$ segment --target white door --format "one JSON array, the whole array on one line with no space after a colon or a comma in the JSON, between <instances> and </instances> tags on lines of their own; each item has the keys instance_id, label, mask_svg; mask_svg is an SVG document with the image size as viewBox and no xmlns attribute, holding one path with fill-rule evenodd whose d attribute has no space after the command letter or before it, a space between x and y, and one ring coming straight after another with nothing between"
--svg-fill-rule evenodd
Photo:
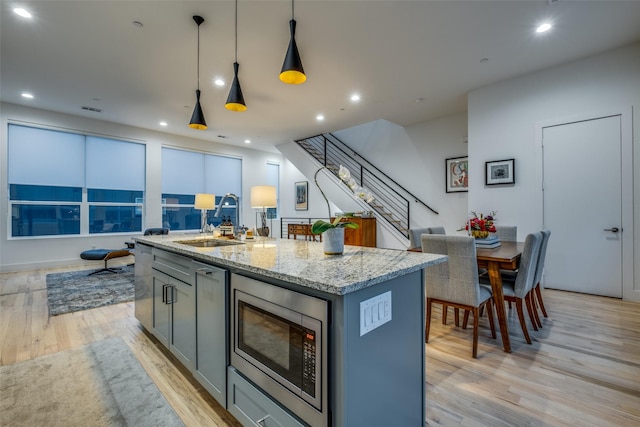
<instances>
[{"instance_id":1,"label":"white door","mask_svg":"<svg viewBox=\"0 0 640 427\"><path fill-rule=\"evenodd\" d=\"M622 228L621 117L617 115L551 126L543 128L543 209L544 225L551 233L545 264L544 287L622 298Z\"/></svg>"}]
</instances>

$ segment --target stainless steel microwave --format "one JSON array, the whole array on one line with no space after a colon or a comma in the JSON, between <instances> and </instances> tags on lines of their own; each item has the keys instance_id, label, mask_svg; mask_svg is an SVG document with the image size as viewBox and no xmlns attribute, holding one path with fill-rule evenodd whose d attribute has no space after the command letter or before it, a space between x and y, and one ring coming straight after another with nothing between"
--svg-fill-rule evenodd
<instances>
[{"instance_id":1,"label":"stainless steel microwave","mask_svg":"<svg viewBox=\"0 0 640 427\"><path fill-rule=\"evenodd\" d=\"M233 348L230 363L242 374L303 420L311 425L326 425L328 417L327 400L327 343L328 301L243 276L232 274L231 285L233 300Z\"/></svg>"}]
</instances>

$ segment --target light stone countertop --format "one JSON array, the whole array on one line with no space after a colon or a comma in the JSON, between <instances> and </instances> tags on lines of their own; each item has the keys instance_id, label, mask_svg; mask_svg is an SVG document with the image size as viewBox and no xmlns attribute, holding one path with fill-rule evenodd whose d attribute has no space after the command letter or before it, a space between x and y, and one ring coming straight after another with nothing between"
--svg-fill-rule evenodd
<instances>
[{"instance_id":1,"label":"light stone countertop","mask_svg":"<svg viewBox=\"0 0 640 427\"><path fill-rule=\"evenodd\" d=\"M183 255L196 260L234 268L332 294L343 295L446 261L447 257L442 255L345 245L344 255L324 255L323 244L319 242L258 237L253 241L247 240L240 244L215 247L195 247L177 243L182 240L203 239L200 234L175 233L161 236L143 236L133 237L135 241Z\"/></svg>"}]
</instances>

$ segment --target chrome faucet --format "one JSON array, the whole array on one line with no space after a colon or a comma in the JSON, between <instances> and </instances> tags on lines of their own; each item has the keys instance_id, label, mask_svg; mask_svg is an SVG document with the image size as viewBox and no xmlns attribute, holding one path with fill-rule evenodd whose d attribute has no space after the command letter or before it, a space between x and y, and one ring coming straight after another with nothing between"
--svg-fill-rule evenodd
<instances>
[{"instance_id":1,"label":"chrome faucet","mask_svg":"<svg viewBox=\"0 0 640 427\"><path fill-rule=\"evenodd\" d=\"M236 204L236 220L234 224L234 236L237 230L241 230L242 226L239 219L243 217L240 215L241 207L238 196L232 193L228 193L223 196L213 217L219 217L225 201L230 198L234 200Z\"/></svg>"}]
</instances>

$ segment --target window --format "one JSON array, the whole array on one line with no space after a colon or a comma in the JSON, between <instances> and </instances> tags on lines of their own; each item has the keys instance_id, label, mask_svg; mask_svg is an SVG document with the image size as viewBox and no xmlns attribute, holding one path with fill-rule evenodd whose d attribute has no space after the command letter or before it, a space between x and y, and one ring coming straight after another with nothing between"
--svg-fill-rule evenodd
<instances>
[{"instance_id":1,"label":"window","mask_svg":"<svg viewBox=\"0 0 640 427\"><path fill-rule=\"evenodd\" d=\"M141 231L144 188L145 158L145 147L141 144L59 131L9 124L8 173L12 237L74 235L96 233Z\"/></svg>"},{"instance_id":2,"label":"window","mask_svg":"<svg viewBox=\"0 0 640 427\"><path fill-rule=\"evenodd\" d=\"M162 186L163 226L175 230L190 230L201 229L201 211L194 208L195 194L200 193L215 194L217 206L225 195L231 193L242 198L242 163L241 159L168 148L162 148ZM207 223L218 226L221 222L223 217L230 217L235 224L237 206L233 199L227 199L219 217L214 217L215 210L207 211Z\"/></svg>"},{"instance_id":3,"label":"window","mask_svg":"<svg viewBox=\"0 0 640 427\"><path fill-rule=\"evenodd\" d=\"M86 139L86 176L87 198L89 206L89 233L133 232L142 230L142 211L143 191L145 184L145 169L139 165L144 164L145 152L145 145L89 136Z\"/></svg>"}]
</instances>

